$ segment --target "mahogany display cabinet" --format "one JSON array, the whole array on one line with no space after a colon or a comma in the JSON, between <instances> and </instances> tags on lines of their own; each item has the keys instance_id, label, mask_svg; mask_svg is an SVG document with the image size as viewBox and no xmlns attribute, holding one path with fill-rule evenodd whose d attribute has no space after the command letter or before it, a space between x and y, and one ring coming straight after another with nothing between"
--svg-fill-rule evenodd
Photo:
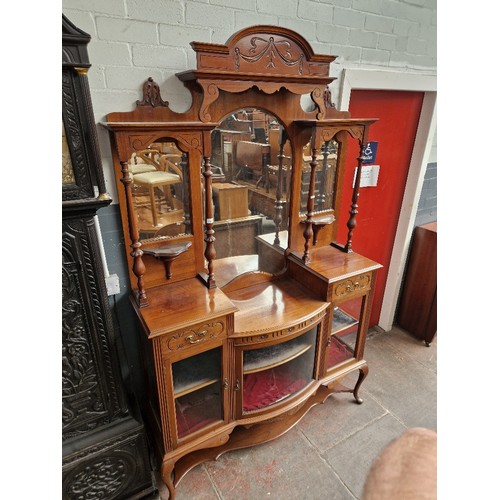
<instances>
[{"instance_id":1,"label":"mahogany display cabinet","mask_svg":"<svg viewBox=\"0 0 500 500\"><path fill-rule=\"evenodd\" d=\"M143 368L147 376L143 412L170 496L175 497L175 486L190 469L225 452L269 441L291 428L306 412L335 392L351 392L360 404L359 388L368 371L364 350L375 277L379 264L353 251L363 153L372 119L356 119L334 107L328 89L330 64L336 57L315 54L307 41L294 31L274 26L252 26L236 33L223 45L193 41L198 68L176 74L193 96L191 107L184 113L173 112L161 95L159 83L148 77L143 85L143 96L133 111L109 113L104 124L110 134L123 225L130 250L129 262L132 305L139 321ZM355 179L343 178L347 161L358 167ZM340 383L351 372L359 375L349 389ZM350 192L347 205L341 203L344 188Z\"/></svg>"}]
</instances>

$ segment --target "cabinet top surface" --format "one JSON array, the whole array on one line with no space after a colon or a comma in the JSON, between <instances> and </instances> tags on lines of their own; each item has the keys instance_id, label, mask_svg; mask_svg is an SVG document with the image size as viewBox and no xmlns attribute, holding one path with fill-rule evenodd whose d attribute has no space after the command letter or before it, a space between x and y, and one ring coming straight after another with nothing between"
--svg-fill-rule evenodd
<instances>
[{"instance_id":1,"label":"cabinet top surface","mask_svg":"<svg viewBox=\"0 0 500 500\"><path fill-rule=\"evenodd\" d=\"M292 278L283 278L278 280L268 282L229 292L228 296L239 310L235 315L235 333L243 335L276 331L295 325L310 318L326 309L329 303L313 297L310 292Z\"/></svg>"},{"instance_id":2,"label":"cabinet top surface","mask_svg":"<svg viewBox=\"0 0 500 500\"><path fill-rule=\"evenodd\" d=\"M279 330L305 321L325 310L329 303L313 297L309 291L289 277L262 283L226 293L217 288L208 290L198 279L191 279L149 290L148 296L149 306L135 309L149 338L178 330L192 324L235 312L235 335L246 335Z\"/></svg>"},{"instance_id":3,"label":"cabinet top surface","mask_svg":"<svg viewBox=\"0 0 500 500\"><path fill-rule=\"evenodd\" d=\"M314 248L311 253L311 262L306 266L309 270L329 282L333 282L350 277L361 272L371 271L381 268L382 265L363 256L354 252L350 253L343 252L331 246L326 246L318 248ZM304 265L299 256L298 260L300 265ZM292 255L297 258L296 254Z\"/></svg>"},{"instance_id":4,"label":"cabinet top surface","mask_svg":"<svg viewBox=\"0 0 500 500\"><path fill-rule=\"evenodd\" d=\"M197 279L190 279L148 290L148 298L149 306L136 309L147 334L150 338L179 329L192 324L231 313L238 310L220 289L209 289Z\"/></svg>"}]
</instances>

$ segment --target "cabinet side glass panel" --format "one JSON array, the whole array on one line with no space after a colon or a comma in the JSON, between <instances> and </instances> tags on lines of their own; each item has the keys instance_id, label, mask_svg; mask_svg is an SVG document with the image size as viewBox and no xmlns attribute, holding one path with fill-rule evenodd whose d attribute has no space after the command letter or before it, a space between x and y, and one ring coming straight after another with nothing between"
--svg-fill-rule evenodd
<instances>
[{"instance_id":1,"label":"cabinet side glass panel","mask_svg":"<svg viewBox=\"0 0 500 500\"><path fill-rule=\"evenodd\" d=\"M221 385L221 348L219 347L173 363L172 369L177 429L178 438L182 438L200 429L223 419Z\"/></svg>"},{"instance_id":2,"label":"cabinet side glass panel","mask_svg":"<svg viewBox=\"0 0 500 500\"><path fill-rule=\"evenodd\" d=\"M293 395L307 386L313 379L317 326L302 335L289 341L268 347L243 351L243 413L247 413L260 410L278 403Z\"/></svg>"},{"instance_id":3,"label":"cabinet side glass panel","mask_svg":"<svg viewBox=\"0 0 500 500\"><path fill-rule=\"evenodd\" d=\"M354 358L354 351L359 331L359 323L361 314L362 302L362 297L352 299L334 307L330 338L328 342L327 357L327 370L343 362Z\"/></svg>"}]
</instances>

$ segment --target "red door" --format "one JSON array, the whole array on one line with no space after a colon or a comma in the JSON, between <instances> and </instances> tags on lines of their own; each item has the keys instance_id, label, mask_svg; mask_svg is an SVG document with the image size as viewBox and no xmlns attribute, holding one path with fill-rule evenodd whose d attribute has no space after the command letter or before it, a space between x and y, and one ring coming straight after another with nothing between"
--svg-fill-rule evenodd
<instances>
[{"instance_id":1,"label":"red door","mask_svg":"<svg viewBox=\"0 0 500 500\"><path fill-rule=\"evenodd\" d=\"M377 187L361 187L358 203L357 225L353 233L353 250L383 265L378 272L369 327L378 324L392 251L415 138L424 96L424 92L379 90L352 90L349 110L353 118L380 118L370 129L368 141L378 141L377 155L374 164L380 165ZM352 185L359 148L353 139L349 145L349 156L346 166L343 194L341 204L341 217L337 241L345 243L347 232L345 224L351 204L352 190L346 187Z\"/></svg>"}]
</instances>

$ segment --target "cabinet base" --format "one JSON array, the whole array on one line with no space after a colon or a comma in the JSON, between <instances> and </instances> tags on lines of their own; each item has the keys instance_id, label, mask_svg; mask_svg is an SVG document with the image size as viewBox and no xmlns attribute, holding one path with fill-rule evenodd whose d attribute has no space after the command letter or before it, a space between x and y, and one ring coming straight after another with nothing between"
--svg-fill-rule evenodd
<instances>
[{"instance_id":1,"label":"cabinet base","mask_svg":"<svg viewBox=\"0 0 500 500\"><path fill-rule=\"evenodd\" d=\"M175 489L181 480L191 469L204 462L216 460L224 453L265 443L280 437L297 424L306 414L310 409L318 404L323 404L331 394L343 392L353 393L355 400L360 405L363 401L358 395L359 389L368 372L368 367L365 363L359 369L359 377L354 389L349 389L333 380L328 386L320 385L314 394L298 406L279 416L262 422L249 425L242 423L234 427L234 425L221 429L220 433L204 443L204 448L193 451L176 460L165 455L162 467L161 475L170 493L170 500L175 499Z\"/></svg>"}]
</instances>

